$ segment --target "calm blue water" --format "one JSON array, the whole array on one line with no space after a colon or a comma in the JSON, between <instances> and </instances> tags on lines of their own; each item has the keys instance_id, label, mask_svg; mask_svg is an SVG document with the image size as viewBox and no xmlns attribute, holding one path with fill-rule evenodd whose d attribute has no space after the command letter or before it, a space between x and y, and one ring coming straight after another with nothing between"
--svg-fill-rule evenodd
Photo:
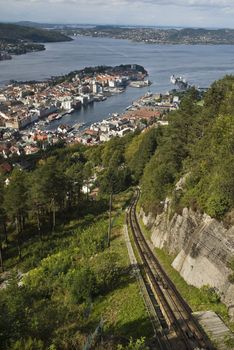
<instances>
[{"instance_id":1,"label":"calm blue water","mask_svg":"<svg viewBox=\"0 0 234 350\"><path fill-rule=\"evenodd\" d=\"M71 42L46 44L46 51L38 52L15 57L10 61L0 61L0 84L4 84L11 79L18 80L42 80L53 75L58 75L66 73L76 69L80 69L86 66L104 65L117 65L127 63L135 63L143 65L149 73L150 79L153 83L149 89L153 92L165 92L172 88L169 79L172 74L183 75L191 83L203 87L207 87L215 80L222 77L226 74L234 74L234 46L228 45L215 46L209 45L205 46L201 45L152 45L141 43L134 43L124 40L117 40L105 38L98 38L80 37ZM113 112L120 112L129 105L137 98L145 93L148 89L140 89L128 88L126 92L109 98L104 102L99 102L68 117L63 118L63 122L70 124L77 122L89 122L101 120ZM61 120L52 123L54 128Z\"/></svg>"}]
</instances>

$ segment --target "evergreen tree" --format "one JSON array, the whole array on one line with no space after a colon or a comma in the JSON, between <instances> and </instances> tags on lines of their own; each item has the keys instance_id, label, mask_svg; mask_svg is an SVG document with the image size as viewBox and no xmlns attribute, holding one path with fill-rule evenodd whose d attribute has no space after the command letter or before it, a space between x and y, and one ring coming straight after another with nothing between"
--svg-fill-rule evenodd
<instances>
[{"instance_id":1,"label":"evergreen tree","mask_svg":"<svg viewBox=\"0 0 234 350\"><path fill-rule=\"evenodd\" d=\"M10 178L10 181L5 191L4 202L4 207L8 217L14 221L16 230L17 238L17 242L19 257L21 260L21 242L25 224L25 220L27 213L27 203L28 189L27 174L23 171L18 169L14 169Z\"/></svg>"}]
</instances>

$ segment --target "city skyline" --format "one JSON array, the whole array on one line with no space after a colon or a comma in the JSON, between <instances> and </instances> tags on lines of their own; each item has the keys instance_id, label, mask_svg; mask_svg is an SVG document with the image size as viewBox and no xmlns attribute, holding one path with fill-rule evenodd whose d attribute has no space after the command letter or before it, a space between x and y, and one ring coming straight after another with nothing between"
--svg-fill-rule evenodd
<instances>
[{"instance_id":1,"label":"city skyline","mask_svg":"<svg viewBox=\"0 0 234 350\"><path fill-rule=\"evenodd\" d=\"M232 0L205 0L164 0L145 0L141 1L135 0L89 0L89 2L82 0L51 0L47 1L43 0L9 0L8 2L0 0L1 10L0 21L5 22L30 21L45 23L62 23L67 24L74 23L87 24L85 23L96 24L133 25L192 27L219 28L234 28L233 18L234 10L234 4Z\"/></svg>"}]
</instances>

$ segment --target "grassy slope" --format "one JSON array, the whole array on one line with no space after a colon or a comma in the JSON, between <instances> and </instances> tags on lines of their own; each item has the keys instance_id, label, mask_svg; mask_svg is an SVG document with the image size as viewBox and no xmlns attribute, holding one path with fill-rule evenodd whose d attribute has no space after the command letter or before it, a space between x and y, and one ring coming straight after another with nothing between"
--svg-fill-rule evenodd
<instances>
[{"instance_id":1,"label":"grassy slope","mask_svg":"<svg viewBox=\"0 0 234 350\"><path fill-rule=\"evenodd\" d=\"M125 272L120 276L115 289L104 295L96 298L93 301L90 315L89 315L85 329L85 333L92 333L102 317L104 320L104 338L109 342L113 339L113 350L116 344L129 339L130 337L137 338L143 336L147 338L152 336L153 332L136 279L131 273L127 249L124 238L123 231L123 226L125 218L124 208L129 201L132 195L132 190L113 197L113 223L110 253L118 253L118 264ZM108 220L108 213L105 212L99 215L87 215L83 218L73 219L69 221L64 225L60 225L52 236L45 238L45 242L40 243L37 236L29 242L31 244L25 244L23 248L23 261L17 264L17 257L14 256L7 260L5 265L15 265L16 270L27 271L34 267L42 267L43 259L47 255L52 259L59 253L69 251L74 256L74 232L79 232L89 227L91 222L94 224L100 220ZM59 293L55 298L60 298Z\"/></svg>"},{"instance_id":2,"label":"grassy slope","mask_svg":"<svg viewBox=\"0 0 234 350\"><path fill-rule=\"evenodd\" d=\"M123 337L129 337L131 336L135 338L143 336L148 337L152 336L152 327L147 314L142 297L141 297L138 285L135 279L129 271L121 285L112 292L96 301L93 314L90 318L98 319L101 314L105 321L105 325L107 334ZM123 234L123 226L125 218L125 214L123 212L115 218L113 227L111 245L111 251L120 253L121 267L128 269L129 267L129 261L128 254ZM124 205L131 197L131 193L127 192L116 197L115 202L115 209L118 209Z\"/></svg>"}]
</instances>

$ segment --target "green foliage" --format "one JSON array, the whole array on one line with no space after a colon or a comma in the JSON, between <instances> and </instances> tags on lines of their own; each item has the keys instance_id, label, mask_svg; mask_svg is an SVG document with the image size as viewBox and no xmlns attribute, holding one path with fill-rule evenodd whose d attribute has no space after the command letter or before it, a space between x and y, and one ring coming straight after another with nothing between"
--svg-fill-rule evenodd
<instances>
[{"instance_id":1,"label":"green foliage","mask_svg":"<svg viewBox=\"0 0 234 350\"><path fill-rule=\"evenodd\" d=\"M98 183L100 187L101 192L106 193L118 193L127 189L131 184L131 176L129 168L128 168L123 165L124 166L118 167L112 167L112 166L103 171L100 175L98 179Z\"/></svg>"},{"instance_id":2,"label":"green foliage","mask_svg":"<svg viewBox=\"0 0 234 350\"><path fill-rule=\"evenodd\" d=\"M207 203L207 213L209 213L211 217L222 218L226 212L227 212L230 207L230 203L231 204L226 197L225 194L221 194L216 192L217 193L212 193L210 197L208 198Z\"/></svg>"},{"instance_id":3,"label":"green foliage","mask_svg":"<svg viewBox=\"0 0 234 350\"><path fill-rule=\"evenodd\" d=\"M159 129L152 128L139 136L138 130L135 134L130 134L122 138L114 138L103 146L102 147L102 153L100 154L102 161L100 165L104 167L103 171L99 174L98 181L102 193L118 193L126 189L134 182L138 182L143 172L145 166L147 162L153 154L157 145L156 137L161 134ZM95 154L97 154L97 150L95 150ZM96 160L96 164L98 164Z\"/></svg>"},{"instance_id":4,"label":"green foliage","mask_svg":"<svg viewBox=\"0 0 234 350\"><path fill-rule=\"evenodd\" d=\"M27 179L27 174L21 170L15 169L12 173L9 185L6 187L4 199L4 207L5 207L8 214L11 218L15 218L25 214L26 210L27 192L27 187L26 183Z\"/></svg>"},{"instance_id":5,"label":"green foliage","mask_svg":"<svg viewBox=\"0 0 234 350\"><path fill-rule=\"evenodd\" d=\"M93 165L97 166L102 164L102 156L103 150L105 147L105 145L97 145L99 146L94 146L88 149L85 153L86 157L91 161Z\"/></svg>"},{"instance_id":6,"label":"green foliage","mask_svg":"<svg viewBox=\"0 0 234 350\"><path fill-rule=\"evenodd\" d=\"M28 350L44 350L45 348L43 342L34 338L34 339L30 337L28 339L18 340L13 344L12 345L12 350L23 350L21 349Z\"/></svg>"},{"instance_id":7,"label":"green foliage","mask_svg":"<svg viewBox=\"0 0 234 350\"><path fill-rule=\"evenodd\" d=\"M113 225L113 241L108 251L102 243L106 240L107 226L107 220L99 219L94 220L92 215L92 220L97 221L92 225L86 223L86 229L77 228L68 240L69 246L63 250L62 239L59 251L51 254L37 263L37 267L25 274L20 282L21 287L18 286L18 279L13 280L7 289L0 291L0 347L7 350L24 348L53 349L69 349L75 346L77 350L81 350L86 338L87 332L93 331L94 326L103 314L107 325L107 332L111 334L131 336L135 334L138 336L149 333L149 323L145 313L144 305L139 294L137 283L126 273L129 263L123 236L118 234L123 222L123 217L116 219ZM119 197L123 204L127 198L125 194ZM92 246L92 239L96 241ZM86 221L91 221L89 216ZM72 221L70 226L75 225ZM137 308L135 305L137 299Z\"/></svg>"},{"instance_id":8,"label":"green foliage","mask_svg":"<svg viewBox=\"0 0 234 350\"><path fill-rule=\"evenodd\" d=\"M143 329L146 335L149 327L143 304L135 305L135 301L139 296L138 289L126 272L129 264L124 244L119 237L123 218L114 218L113 224L117 233L111 240L111 246L107 249L107 233L108 229L107 214L99 216L107 209L105 201L89 201L81 192L82 185L95 173L98 177L96 183L104 194L112 192L119 201L118 205L113 205L114 211L123 207L131 196L119 192L140 181L142 189L141 203L146 211L158 211L162 209L166 195L170 195L175 183L182 175L187 174L184 188L174 195L174 205L177 210L187 205L206 212L212 216L222 220L232 209L234 198L234 169L233 78L228 77L222 81L215 83L205 98L204 107L197 105L198 97L194 89L185 94L180 110L170 113L168 127L150 129L141 134L137 132L121 138L115 138L101 146L88 149L82 146L75 146L50 150L41 158L33 161L38 163L29 173L15 169L9 178L10 182L8 186L4 186L4 179L0 177L0 243L5 240L4 226L7 221L10 233L9 246L2 256L9 255L8 266L16 262L14 258L17 244L21 246L24 256L20 268L26 271L30 268L35 268L25 274L19 286L15 280L10 283L8 288L0 293L0 346L6 350L16 348L61 349L80 348L86 338L86 334L100 318L101 314L107 321L106 332L113 335L113 326L119 335L140 337ZM205 287L200 290L186 285L173 270L172 274L184 294L195 309L211 308L226 317L227 313L215 291L209 287ZM128 346L119 349L146 349L143 338L137 341L130 340ZM170 263L161 252L167 268L171 269ZM211 105L215 100L215 109ZM95 311L91 312L93 306Z\"/></svg>"},{"instance_id":9,"label":"green foliage","mask_svg":"<svg viewBox=\"0 0 234 350\"><path fill-rule=\"evenodd\" d=\"M160 207L160 202L165 199L165 197L171 188L183 166L183 161L189 154L189 150L190 144L194 142L194 137L198 135L200 132L198 125L198 121L196 118L196 114L199 109L194 98L193 94L189 93L184 98L179 111L171 113L169 120L169 126L165 128L162 135L159 140L159 145L155 153L146 167L142 179L142 204L147 211L157 211Z\"/></svg>"},{"instance_id":10,"label":"green foliage","mask_svg":"<svg viewBox=\"0 0 234 350\"><path fill-rule=\"evenodd\" d=\"M231 115L233 112L233 76L226 76L224 79L214 82L208 91L205 96L204 104L205 110L205 115L207 115L211 118L213 118L219 115L220 114L227 114Z\"/></svg>"},{"instance_id":11,"label":"green foliage","mask_svg":"<svg viewBox=\"0 0 234 350\"><path fill-rule=\"evenodd\" d=\"M232 269L234 272L234 258L233 258L228 265L228 267Z\"/></svg>"},{"instance_id":12,"label":"green foliage","mask_svg":"<svg viewBox=\"0 0 234 350\"><path fill-rule=\"evenodd\" d=\"M119 166L124 160L123 153L124 155L125 143L125 139L116 137L112 139L105 145L102 155L102 165L107 168L107 167L112 166Z\"/></svg>"},{"instance_id":13,"label":"green foliage","mask_svg":"<svg viewBox=\"0 0 234 350\"><path fill-rule=\"evenodd\" d=\"M144 137L144 133L139 133L141 134L136 134L134 137L127 146L125 152L125 159L128 164L130 163L135 154L138 150L142 141L142 140Z\"/></svg>"},{"instance_id":14,"label":"green foliage","mask_svg":"<svg viewBox=\"0 0 234 350\"><path fill-rule=\"evenodd\" d=\"M202 293L203 291L205 295L206 294L208 301L213 304L219 304L221 302L221 298L220 297L217 293L215 289L209 286L203 286L201 289Z\"/></svg>"},{"instance_id":15,"label":"green foliage","mask_svg":"<svg viewBox=\"0 0 234 350\"><path fill-rule=\"evenodd\" d=\"M230 283L234 284L234 258L229 262L228 266L232 271L232 272L229 276L228 278Z\"/></svg>"},{"instance_id":16,"label":"green foliage","mask_svg":"<svg viewBox=\"0 0 234 350\"><path fill-rule=\"evenodd\" d=\"M157 138L160 133L160 129L151 128L150 130L145 132L133 139L132 143L130 143L125 153L128 160L128 165L130 169L133 174L135 180L138 182L143 173L145 166L155 152L157 145Z\"/></svg>"},{"instance_id":17,"label":"green foliage","mask_svg":"<svg viewBox=\"0 0 234 350\"><path fill-rule=\"evenodd\" d=\"M69 276L70 282L69 291L73 302L76 303L82 303L80 302L88 301L89 299L94 297L97 292L96 285L96 277L93 271L88 267L80 267L79 269L75 271L72 275Z\"/></svg>"},{"instance_id":18,"label":"green foliage","mask_svg":"<svg viewBox=\"0 0 234 350\"><path fill-rule=\"evenodd\" d=\"M220 301L220 297L213 288L209 286L205 286L199 289L191 285L188 285L185 281L176 270L172 267L172 263L175 257L169 255L165 250L155 249L158 258L168 275L176 286L178 290L194 311L204 311L211 310L215 312L220 315L225 321L229 320L227 307Z\"/></svg>"},{"instance_id":19,"label":"green foliage","mask_svg":"<svg viewBox=\"0 0 234 350\"><path fill-rule=\"evenodd\" d=\"M86 257L90 257L94 255L99 252L102 252L107 246L107 237L108 227L107 222L103 221L100 221L100 222L83 231L80 237L79 242L79 246L82 254Z\"/></svg>"},{"instance_id":20,"label":"green foliage","mask_svg":"<svg viewBox=\"0 0 234 350\"><path fill-rule=\"evenodd\" d=\"M34 42L51 42L68 41L72 40L68 37L62 34L57 31L51 30L50 31L42 29L21 26L13 24L0 23L0 36L2 40L6 40L10 42L12 41L14 42L17 40L26 40L26 41L30 40Z\"/></svg>"},{"instance_id":21,"label":"green foliage","mask_svg":"<svg viewBox=\"0 0 234 350\"><path fill-rule=\"evenodd\" d=\"M145 338L141 337L143 338L138 339L135 341L131 338L128 345L127 346L119 345L117 348L117 350L146 350L150 348L145 344Z\"/></svg>"},{"instance_id":22,"label":"green foliage","mask_svg":"<svg viewBox=\"0 0 234 350\"><path fill-rule=\"evenodd\" d=\"M142 180L142 198L141 203L146 211L157 211L161 209L160 203L165 200L166 195L170 195L175 183L182 174L189 174L186 179L186 184L183 192L176 201L175 206L176 210L182 207L187 206L204 211L213 217L221 219L232 210L234 203L234 158L233 154L234 146L234 122L233 105L234 96L233 91L234 79L231 75L222 80L214 83L205 96L204 107L197 104L198 97L193 89L184 96L179 110L170 114L168 118L169 126L163 129L163 135L159 139L157 150L146 166Z\"/></svg>"},{"instance_id":23,"label":"green foliage","mask_svg":"<svg viewBox=\"0 0 234 350\"><path fill-rule=\"evenodd\" d=\"M129 169L125 161L124 156L125 150L128 144L133 137L133 134L129 134L122 138L115 137L107 143L105 145L101 156L103 169L99 174L97 182L100 188L102 193L118 193L127 189L131 184L131 174Z\"/></svg>"},{"instance_id":24,"label":"green foliage","mask_svg":"<svg viewBox=\"0 0 234 350\"><path fill-rule=\"evenodd\" d=\"M196 202L198 207L206 212L213 217L220 219L224 217L225 214L233 208L234 202L234 179L233 175L234 171L234 158L233 154L234 144L234 120L232 116L219 116L209 127L206 134L194 147L191 154L191 159L188 166L189 166L190 175L187 180L185 193L182 199L183 204L186 205Z\"/></svg>"},{"instance_id":25,"label":"green foliage","mask_svg":"<svg viewBox=\"0 0 234 350\"><path fill-rule=\"evenodd\" d=\"M234 337L231 335L227 335L224 340L224 344L226 345L226 349L228 350L228 349L232 350L234 347Z\"/></svg>"},{"instance_id":26,"label":"green foliage","mask_svg":"<svg viewBox=\"0 0 234 350\"><path fill-rule=\"evenodd\" d=\"M18 279L13 279L6 290L0 291L0 307L1 311L0 318L0 347L5 349L12 348L18 349L21 346L46 349L50 344L49 342L51 338L58 339L53 334L56 329L59 332L60 327L66 327L66 325L75 321L77 325L76 329L71 330L73 337L80 328L84 327L82 304L88 302L90 298L96 298L101 294L106 293L114 287L119 278L119 271L117 262L119 258L118 254L108 253L102 253L105 247L103 243L106 239L107 229L107 224L105 220L96 220L98 221L85 231L77 230L77 234L71 239L69 248L65 249L60 249L59 253L52 254L42 260L37 267L24 275L21 281L21 287L18 286ZM92 239L96 242L92 246ZM95 256L90 260L91 254ZM87 237L84 241L82 237Z\"/></svg>"},{"instance_id":27,"label":"green foliage","mask_svg":"<svg viewBox=\"0 0 234 350\"><path fill-rule=\"evenodd\" d=\"M104 295L115 288L120 278L121 272L122 274L122 269L119 263L119 258L118 253L104 251L103 253L95 256L90 262L90 268L94 271L96 278L97 289L99 294Z\"/></svg>"}]
</instances>

